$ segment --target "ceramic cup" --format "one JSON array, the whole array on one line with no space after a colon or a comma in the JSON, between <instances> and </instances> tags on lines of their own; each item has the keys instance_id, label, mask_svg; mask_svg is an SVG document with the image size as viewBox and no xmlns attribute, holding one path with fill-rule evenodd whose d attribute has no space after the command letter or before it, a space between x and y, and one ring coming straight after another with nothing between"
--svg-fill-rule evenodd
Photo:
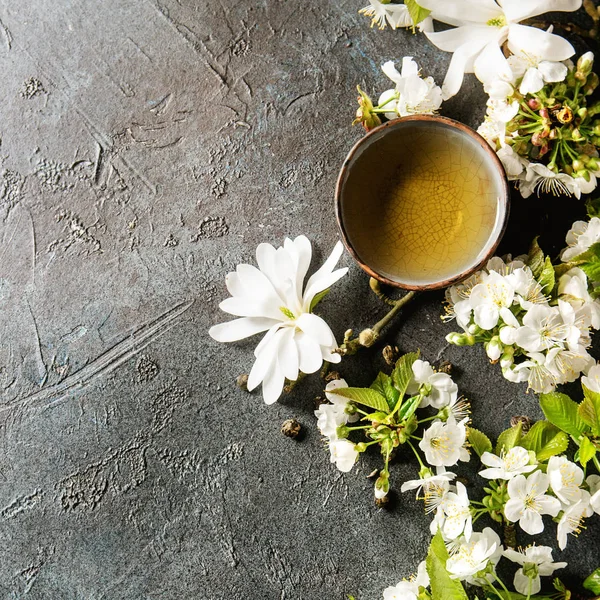
<instances>
[{"instance_id":1,"label":"ceramic cup","mask_svg":"<svg viewBox=\"0 0 600 600\"><path fill-rule=\"evenodd\" d=\"M482 267L495 251L504 232L509 212L509 187L502 164L489 144L477 133L465 125L448 118L431 115L416 115L390 121L370 131L350 150L339 175L335 196L336 215L344 244L352 256L367 273L385 284L412 290L427 290L447 287L465 278ZM393 191L395 201L389 201Z\"/></svg>"}]
</instances>

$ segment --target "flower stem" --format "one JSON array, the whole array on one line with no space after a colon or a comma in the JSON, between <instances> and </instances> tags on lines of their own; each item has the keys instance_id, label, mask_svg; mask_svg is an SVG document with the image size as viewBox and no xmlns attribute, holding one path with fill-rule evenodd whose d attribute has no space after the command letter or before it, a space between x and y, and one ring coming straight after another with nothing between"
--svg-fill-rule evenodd
<instances>
[{"instance_id":1,"label":"flower stem","mask_svg":"<svg viewBox=\"0 0 600 600\"><path fill-rule=\"evenodd\" d=\"M408 445L410 446L414 453L419 463L421 468L424 468L425 466L420 456L416 450L414 446L410 441L411 440L407 440Z\"/></svg>"}]
</instances>

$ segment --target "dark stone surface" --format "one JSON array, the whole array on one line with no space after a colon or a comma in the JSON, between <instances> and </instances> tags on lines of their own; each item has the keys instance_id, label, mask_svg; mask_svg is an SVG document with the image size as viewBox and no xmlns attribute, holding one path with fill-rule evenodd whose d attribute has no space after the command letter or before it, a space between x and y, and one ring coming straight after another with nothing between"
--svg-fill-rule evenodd
<instances>
[{"instance_id":1,"label":"dark stone surface","mask_svg":"<svg viewBox=\"0 0 600 600\"><path fill-rule=\"evenodd\" d=\"M208 326L225 319L216 304L226 296L223 276L239 262L251 260L257 243L305 233L314 241L319 259L328 254L338 237L332 209L332 193L339 164L361 130L350 128L357 82L372 93L388 85L378 66L385 60L413 54L424 71L442 81L449 58L410 32L374 31L357 12L361 2L136 0L2 2L0 6L1 105L0 258L0 521L0 598L70 599L342 599L350 592L360 600L380 598L382 589L414 571L428 544L428 518L410 495L396 496L389 510L377 510L372 503L372 482L365 477L378 463L376 456L366 457L348 476L331 466L311 413L322 383L313 376L272 408L235 387L236 376L250 369L255 341L223 346L207 337ZM539 415L535 396L505 381L480 350L449 347L443 338L453 327L440 321L440 294L431 293L415 302L386 336L404 351L419 349L431 361L446 359L455 364L460 390L472 400L476 425L494 435L516 414ZM376 321L385 311L369 290L366 276L345 256L350 272L321 307L339 339L347 327L359 329ZM505 251L523 252L539 222L548 243L558 249L571 221L545 203L517 201ZM570 574L589 571L599 561L597 521L562 553ZM481 86L470 76L460 96L445 104L444 113L476 127L484 110ZM345 362L338 369L352 384L367 384L382 365L381 345ZM410 456L403 454L393 468L393 487L417 472ZM281 422L295 416L306 432L299 442L281 435Z\"/></svg>"}]
</instances>

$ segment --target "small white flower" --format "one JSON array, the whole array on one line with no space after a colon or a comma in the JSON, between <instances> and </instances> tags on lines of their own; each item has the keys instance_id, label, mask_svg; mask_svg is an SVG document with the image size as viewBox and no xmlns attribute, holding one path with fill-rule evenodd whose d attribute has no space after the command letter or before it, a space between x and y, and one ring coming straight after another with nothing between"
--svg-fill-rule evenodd
<instances>
[{"instance_id":1,"label":"small white flower","mask_svg":"<svg viewBox=\"0 0 600 600\"><path fill-rule=\"evenodd\" d=\"M568 246L561 254L561 258L563 262L568 262L586 251L594 244L600 240L600 217L592 217L589 222L581 221L577 221L573 223L572 227L567 234L566 239Z\"/></svg>"},{"instance_id":2,"label":"small white flower","mask_svg":"<svg viewBox=\"0 0 600 600\"><path fill-rule=\"evenodd\" d=\"M496 326L500 317L500 309L504 307L510 307L513 302L515 291L508 278L492 270L485 278L483 282L475 286L470 294L469 301L474 313L474 320L477 325L485 330L491 330Z\"/></svg>"},{"instance_id":3,"label":"small white flower","mask_svg":"<svg viewBox=\"0 0 600 600\"><path fill-rule=\"evenodd\" d=\"M531 535L541 533L544 528L542 515L548 514L554 517L558 514L561 508L559 500L545 494L549 485L549 477L540 471L536 471L527 478L523 475L519 475L510 480L508 484L508 491L509 499L505 506L504 511L506 518L511 522L518 522L523 530Z\"/></svg>"},{"instance_id":4,"label":"small white flower","mask_svg":"<svg viewBox=\"0 0 600 600\"><path fill-rule=\"evenodd\" d=\"M523 325L515 332L514 340L517 345L529 352L538 352L547 350L557 345L561 346L566 339L569 332L569 328L564 322L559 308L536 304L530 308L522 319Z\"/></svg>"},{"instance_id":5,"label":"small white flower","mask_svg":"<svg viewBox=\"0 0 600 600\"><path fill-rule=\"evenodd\" d=\"M508 176L509 180L517 180L519 177L528 166L529 162L515 152L510 145L504 145L496 152L503 165Z\"/></svg>"},{"instance_id":6,"label":"small white flower","mask_svg":"<svg viewBox=\"0 0 600 600\"><path fill-rule=\"evenodd\" d=\"M466 428L464 423L457 423L451 415L446 422L436 421L426 430L424 431L422 440L419 442L419 446L424 453L428 463L434 466L442 466L449 467L455 465L459 460L468 461L469 457L468 453L464 447L466 439Z\"/></svg>"},{"instance_id":7,"label":"small white flower","mask_svg":"<svg viewBox=\"0 0 600 600\"><path fill-rule=\"evenodd\" d=\"M581 383L589 390L596 393L600 393L600 362L591 367L586 376L581 376Z\"/></svg>"},{"instance_id":8,"label":"small white flower","mask_svg":"<svg viewBox=\"0 0 600 600\"><path fill-rule=\"evenodd\" d=\"M430 469L426 468L419 479L405 481L401 487L401 492L404 492L412 490L416 490L417 498L422 489L426 495L427 492L427 488L434 485L445 485L456 478L456 474L444 471L440 473L434 474Z\"/></svg>"},{"instance_id":9,"label":"small white flower","mask_svg":"<svg viewBox=\"0 0 600 600\"><path fill-rule=\"evenodd\" d=\"M377 0L369 0L369 5L359 10L359 13L371 18L371 27L376 26L381 30L385 29L387 23L393 29L400 27L407 27L412 26L412 21L408 9L404 4L384 3Z\"/></svg>"},{"instance_id":10,"label":"small white flower","mask_svg":"<svg viewBox=\"0 0 600 600\"><path fill-rule=\"evenodd\" d=\"M399 582L396 586L385 588L383 596L384 600L417 600L419 592L419 587L427 588L430 584L429 577L427 573L425 560L419 564L417 574L413 578Z\"/></svg>"},{"instance_id":11,"label":"small white flower","mask_svg":"<svg viewBox=\"0 0 600 600\"><path fill-rule=\"evenodd\" d=\"M518 569L514 577L514 585L517 592L524 595L536 595L541 589L541 580L540 576L551 576L555 570L563 568L567 566L567 562L558 562L554 563L552 557L552 549L547 546L531 546L522 551L518 551L511 549L506 549L503 554L507 558L513 562L522 565L522 568Z\"/></svg>"},{"instance_id":12,"label":"small white flower","mask_svg":"<svg viewBox=\"0 0 600 600\"><path fill-rule=\"evenodd\" d=\"M563 507L567 507L577 502L582 498L584 490L580 487L583 482L584 476L583 470L580 467L563 456L552 456L548 462L547 471L550 481L550 486L552 490L562 503Z\"/></svg>"},{"instance_id":13,"label":"small white flower","mask_svg":"<svg viewBox=\"0 0 600 600\"><path fill-rule=\"evenodd\" d=\"M355 463L359 453L355 450L355 444L346 439L335 439L329 442L330 458L331 463L335 463L338 469L343 472L348 472L351 470Z\"/></svg>"},{"instance_id":14,"label":"small white flower","mask_svg":"<svg viewBox=\"0 0 600 600\"><path fill-rule=\"evenodd\" d=\"M530 268L527 266L515 269L508 276L517 296L517 299L521 307L527 310L535 305L548 305L548 299L543 292L543 288L533 276Z\"/></svg>"},{"instance_id":15,"label":"small white flower","mask_svg":"<svg viewBox=\"0 0 600 600\"><path fill-rule=\"evenodd\" d=\"M497 479L510 480L516 476L521 474L528 473L536 469L536 465L529 464L530 460L529 452L524 447L516 446L504 454L499 457L489 452L485 452L481 457L481 462L485 465L492 468L485 469L479 472L480 476L489 479Z\"/></svg>"},{"instance_id":16,"label":"small white flower","mask_svg":"<svg viewBox=\"0 0 600 600\"><path fill-rule=\"evenodd\" d=\"M595 329L600 328L600 304L597 300L593 300L590 295L588 289L588 281L587 276L584 271L577 267L572 268L560 277L558 283L558 291L559 297L570 304L576 309L585 307L589 313L591 326Z\"/></svg>"},{"instance_id":17,"label":"small white flower","mask_svg":"<svg viewBox=\"0 0 600 600\"><path fill-rule=\"evenodd\" d=\"M486 271L478 271L465 280L458 284L447 289L445 294L445 298L447 305L444 320L448 321L456 318L457 322L462 328L466 330L470 321L472 310L469 300L471 292L476 285L482 282L487 275Z\"/></svg>"},{"instance_id":18,"label":"small white flower","mask_svg":"<svg viewBox=\"0 0 600 600\"><path fill-rule=\"evenodd\" d=\"M408 394L416 394L423 385L428 392L419 406L422 408L429 406L439 409L444 408L457 399L458 391L458 387L449 375L441 372L435 373L429 362L418 359L412 364L413 377L407 389Z\"/></svg>"},{"instance_id":19,"label":"small white flower","mask_svg":"<svg viewBox=\"0 0 600 600\"><path fill-rule=\"evenodd\" d=\"M404 57L402 61L402 72L398 72L393 61L386 62L382 67L383 72L396 84L397 101L394 107L392 102L386 105L386 109L390 107L392 113L398 113L393 116L407 116L413 114L433 114L440 108L442 101L442 91L435 83L432 77L420 78L418 64L410 57ZM383 101L390 100L386 96Z\"/></svg>"},{"instance_id":20,"label":"small white flower","mask_svg":"<svg viewBox=\"0 0 600 600\"><path fill-rule=\"evenodd\" d=\"M595 513L600 514L600 475L593 474L587 477L586 482L589 486L590 500L590 505L592 509Z\"/></svg>"},{"instance_id":21,"label":"small white flower","mask_svg":"<svg viewBox=\"0 0 600 600\"><path fill-rule=\"evenodd\" d=\"M456 552L451 555L447 561L446 567L452 579L466 580L477 585L476 575L487 567L490 562L495 566L502 554L502 547L500 539L496 533L490 528L485 528L481 533L477 532L472 534L470 540L462 541Z\"/></svg>"},{"instance_id":22,"label":"small white flower","mask_svg":"<svg viewBox=\"0 0 600 600\"><path fill-rule=\"evenodd\" d=\"M330 381L325 388L325 393L327 398L332 404L322 403L314 413L317 418L317 425L322 435L327 437L331 440L337 439L337 428L349 422L354 422L359 419L359 415L350 415L345 411L350 400L333 392L337 389L347 387L349 387L344 379Z\"/></svg>"},{"instance_id":23,"label":"small white flower","mask_svg":"<svg viewBox=\"0 0 600 600\"><path fill-rule=\"evenodd\" d=\"M282 392L286 378L295 382L300 372L309 374L318 371L324 361L339 363L342 357L334 352L338 345L331 330L323 319L310 312L312 302L317 294L327 289L347 273L347 268L334 269L343 252L342 243L338 242L329 258L303 285L311 261L312 251L310 241L303 235L294 240L286 239L283 247L275 248L269 244L260 244L256 250L257 268L247 264L239 264L235 272L227 274L226 283L231 296L222 302L219 307L224 311L242 318L210 327L209 333L216 341L227 342L239 340L266 331L265 335L254 351L256 359L249 375L248 389L252 390L262 383L264 401L268 404L274 403Z\"/></svg>"},{"instance_id":24,"label":"small white flower","mask_svg":"<svg viewBox=\"0 0 600 600\"><path fill-rule=\"evenodd\" d=\"M557 537L559 548L563 551L566 547L568 534L578 535L581 531L584 518L591 516L593 513L593 509L590 504L590 496L588 492L584 490L582 499L565 510L558 524L557 531Z\"/></svg>"},{"instance_id":25,"label":"small white flower","mask_svg":"<svg viewBox=\"0 0 600 600\"><path fill-rule=\"evenodd\" d=\"M432 535L440 528L445 539L448 540L454 540L459 536L464 534L465 539L469 540L472 533L472 517L470 507L470 503L465 486L461 483L457 481L456 488L456 493L451 491L446 494L437 511L434 519L430 526Z\"/></svg>"},{"instance_id":26,"label":"small white flower","mask_svg":"<svg viewBox=\"0 0 600 600\"><path fill-rule=\"evenodd\" d=\"M569 196L573 195L579 199L583 191L581 181L565 173L560 172L556 173L541 163L530 163L526 170L525 175L519 181L519 190L524 199L535 193L539 194L541 192L547 194L551 193L556 196L564 195Z\"/></svg>"},{"instance_id":27,"label":"small white flower","mask_svg":"<svg viewBox=\"0 0 600 600\"><path fill-rule=\"evenodd\" d=\"M546 83L551 83L564 81L568 72L566 65L561 62L556 62L541 60L540 56L533 54L524 52L520 52L510 56L507 60L516 79L522 78L519 88L520 93L524 95L530 93L534 94L540 91Z\"/></svg>"}]
</instances>

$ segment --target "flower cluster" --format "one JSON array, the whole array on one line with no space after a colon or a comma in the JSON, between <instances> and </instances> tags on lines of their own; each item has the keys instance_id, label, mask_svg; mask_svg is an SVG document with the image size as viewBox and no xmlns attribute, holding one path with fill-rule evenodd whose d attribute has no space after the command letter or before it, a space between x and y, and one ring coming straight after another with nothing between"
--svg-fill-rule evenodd
<instances>
[{"instance_id":1,"label":"flower cluster","mask_svg":"<svg viewBox=\"0 0 600 600\"><path fill-rule=\"evenodd\" d=\"M247 387L252 390L262 383L263 397L267 404L273 404L281 394L286 381L295 382L303 374L316 373L324 362L339 363L342 357L335 353L337 343L328 323L312 312L332 285L347 273L347 268L334 270L343 252L341 241L337 243L332 253L322 266L303 284L312 259L312 248L309 240L303 235L292 240L286 239L283 246L276 249L271 244L261 243L255 252L258 268L247 264L238 265L236 271L227 275L226 284L231 297L221 302L220 307L223 311L242 318L210 327L209 335L219 342L237 341L262 332L267 332L254 351L256 359L248 378Z\"/></svg>"},{"instance_id":2,"label":"flower cluster","mask_svg":"<svg viewBox=\"0 0 600 600\"><path fill-rule=\"evenodd\" d=\"M395 84L394 88L387 90L380 95L377 106L372 101L359 87L358 108L353 124L362 124L367 131L381 124L381 116L389 120L414 114L433 114L440 108L442 101L442 91L435 83L432 77L421 78L418 66L412 57L403 57L401 71L398 72L393 61L386 62L382 67L383 73ZM387 4L386 6L403 6Z\"/></svg>"},{"instance_id":3,"label":"flower cluster","mask_svg":"<svg viewBox=\"0 0 600 600\"><path fill-rule=\"evenodd\" d=\"M564 263L555 267L534 241L529 256L505 260L495 257L488 262L485 269L476 273L463 282L448 289L446 293L446 319L455 319L465 333L451 333L446 337L449 342L458 345L484 344L488 356L493 363L499 362L505 379L515 382L528 382L528 387L537 392L550 392L559 384L575 381L593 365L594 361L587 350L591 344L590 331L600 328L600 303L594 299L595 266L598 261L595 254L595 230L600 228L600 219L589 223L577 222L567 236L568 247L562 254Z\"/></svg>"},{"instance_id":4,"label":"flower cluster","mask_svg":"<svg viewBox=\"0 0 600 600\"><path fill-rule=\"evenodd\" d=\"M478 131L494 148L505 167L509 179L514 180L524 198L540 192L579 197L596 189L600 166L597 149L600 142L600 119L595 118L600 112L600 101L588 106L588 99L598 86L599 78L592 70L594 56L589 52L579 58L576 65L569 60L562 62L552 62L524 53L512 55L508 60L510 71L503 78L488 82L486 89L489 95L486 118Z\"/></svg>"},{"instance_id":5,"label":"flower cluster","mask_svg":"<svg viewBox=\"0 0 600 600\"><path fill-rule=\"evenodd\" d=\"M421 467L419 480L402 485L402 490L446 485L456 476L445 469L470 458L466 448L467 430L470 409L468 401L458 396L458 388L448 373L435 371L427 361L420 360L415 352L399 357L391 374L380 373L370 388L350 388L344 380L331 381L325 390L329 403L324 403L315 412L321 434L327 438L332 461L342 471L347 472L352 468L359 454L372 445L378 445L384 460L384 466L375 483L375 498L381 500L387 496L389 489L389 463L392 456L402 444L409 446L416 455ZM353 443L348 437L359 431L367 438L366 442ZM421 409L429 409L433 414L422 416ZM415 435L420 426L425 427L420 436ZM417 441L424 460L416 447ZM359 420L361 424L349 425Z\"/></svg>"}]
</instances>

